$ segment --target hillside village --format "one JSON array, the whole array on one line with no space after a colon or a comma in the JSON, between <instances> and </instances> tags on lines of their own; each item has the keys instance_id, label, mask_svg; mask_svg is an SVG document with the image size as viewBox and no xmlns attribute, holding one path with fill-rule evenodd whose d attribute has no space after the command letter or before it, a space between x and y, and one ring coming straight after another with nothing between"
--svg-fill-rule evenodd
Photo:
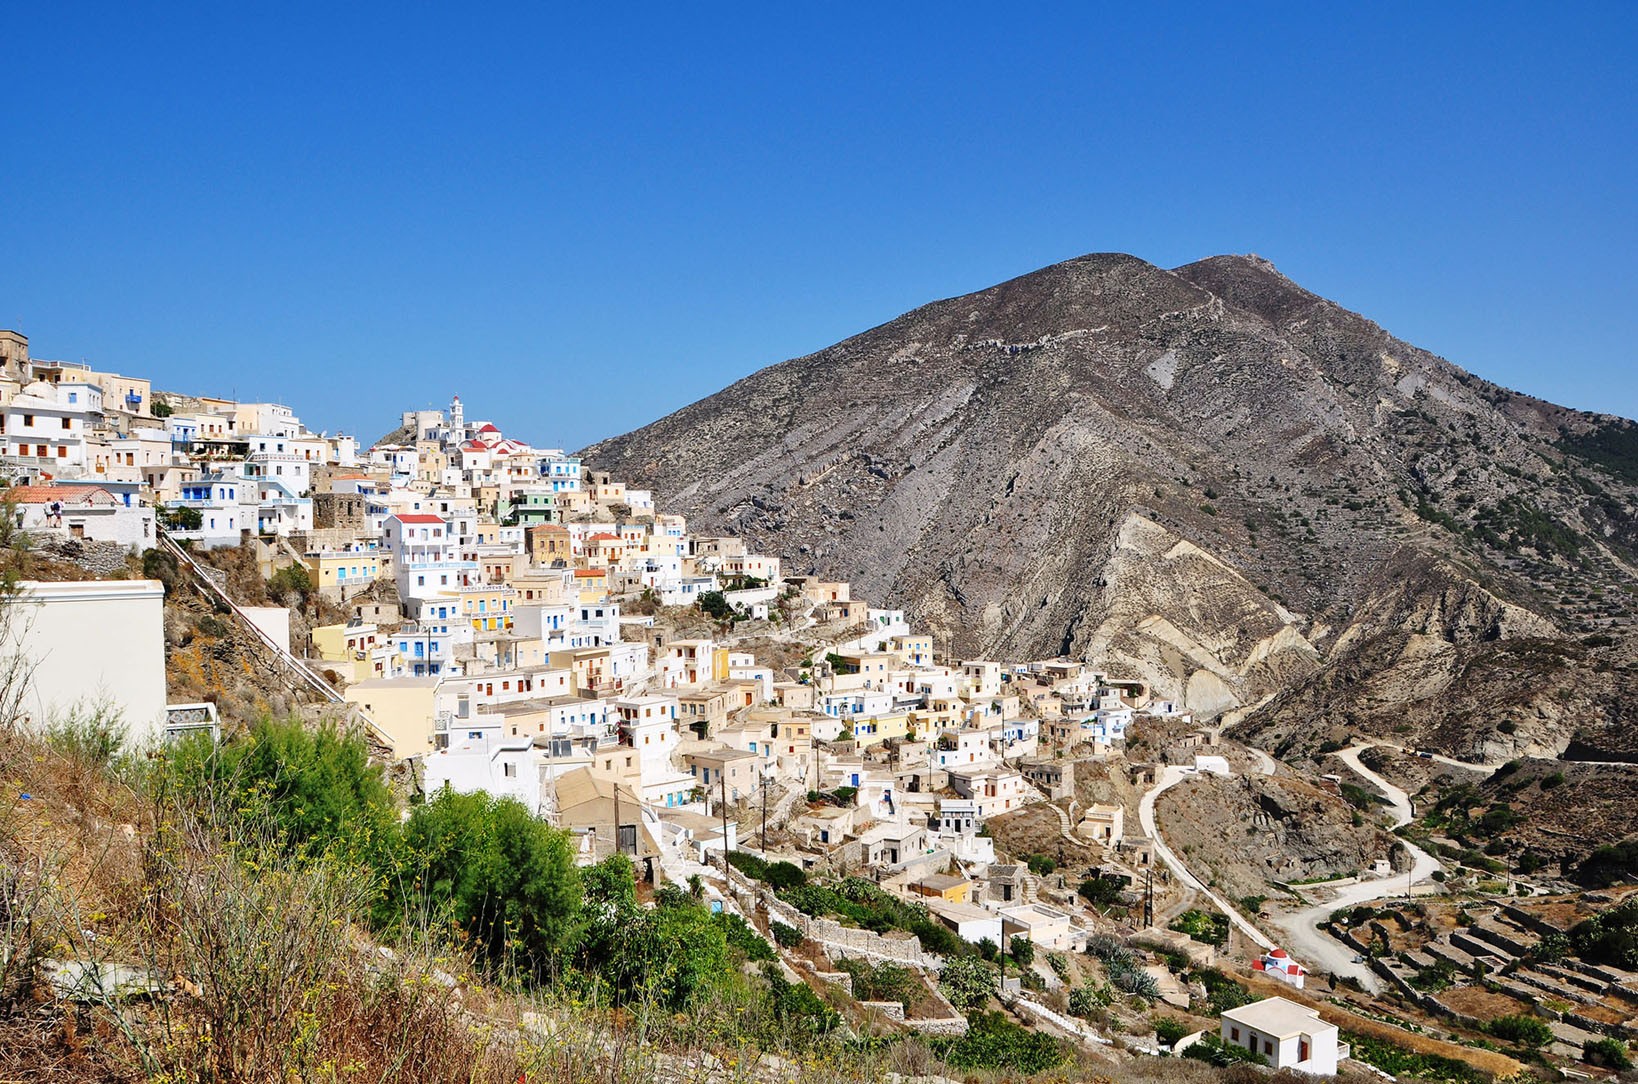
<instances>
[{"instance_id":1,"label":"hillside village","mask_svg":"<svg viewBox=\"0 0 1638 1084\"><path fill-rule=\"evenodd\" d=\"M160 550L252 636L288 685L362 733L402 787L417 798L448 791L508 797L570 836L582 866L624 853L650 886L693 885L714 910L740 915L771 943L792 979L840 989L896 1024L934 1035L969 1027L936 979L947 958L976 953L1001 965L1001 992L1022 1022L1080 1044L1149 1054L1236 1045L1275 1066L1331 1076L1391 1034L1490 1077L1511 1074L1461 1032L1489 1018L1469 1001L1440 1006L1424 974L1480 988L1482 957L1525 973L1496 995L1526 1014L1551 1006L1555 1063L1579 1064L1588 1041L1638 1038L1638 975L1614 966L1538 960L1537 945L1561 928L1529 908L1561 906L1564 884L1543 873L1522 891L1485 889L1425 837L1405 835L1410 799L1350 756L1285 765L1098 658L963 658L880 599L858 597L851 584L791 573L780 555L752 552L741 538L700 534L641 489L467 415L458 397L444 410L405 411L395 432L376 444L308 430L292 407L154 392L148 380L31 358L23 335L0 331L0 421L8 519L46 551L112 585L123 554ZM251 724L206 691L156 688L167 643L160 598L137 577L90 600L47 582L32 587L44 610L74 614L61 627L45 619L36 637L117 634L102 680L139 738ZM234 550L301 596L296 605L239 598L215 561ZM871 997L872 969L887 963L923 975L913 996ZM1433 896L1449 888L1490 909L1457 931ZM1187 1027L1163 1036L1128 999L1172 1007ZM38 715L65 710L84 672L39 699ZM1225 822L1164 831L1206 808ZM1378 1010L1382 994L1402 998L1394 1024ZM1230 868L1251 853L1260 869ZM1095 1013L1078 993L1098 989Z\"/></svg>"}]
</instances>

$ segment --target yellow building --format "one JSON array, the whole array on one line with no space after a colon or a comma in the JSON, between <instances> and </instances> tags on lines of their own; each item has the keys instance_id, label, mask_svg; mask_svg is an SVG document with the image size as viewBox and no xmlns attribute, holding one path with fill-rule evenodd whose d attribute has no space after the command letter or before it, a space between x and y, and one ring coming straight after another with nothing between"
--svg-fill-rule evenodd
<instances>
[{"instance_id":1,"label":"yellow building","mask_svg":"<svg viewBox=\"0 0 1638 1084\"><path fill-rule=\"evenodd\" d=\"M512 626L512 605L517 596L516 589L502 585L488 585L462 589L454 595L458 602L460 616L469 622L475 632L492 632L509 630Z\"/></svg>"},{"instance_id":2,"label":"yellow building","mask_svg":"<svg viewBox=\"0 0 1638 1084\"><path fill-rule=\"evenodd\" d=\"M373 679L354 684L345 691L346 700L359 706L391 741L395 756L401 759L430 752L434 748L435 696L440 677Z\"/></svg>"},{"instance_id":3,"label":"yellow building","mask_svg":"<svg viewBox=\"0 0 1638 1084\"><path fill-rule=\"evenodd\" d=\"M380 659L375 656L375 650L381 646L378 628L374 623L346 623L314 627L311 633L314 653L321 660L330 665L325 669L336 669L351 683L382 676Z\"/></svg>"},{"instance_id":4,"label":"yellow building","mask_svg":"<svg viewBox=\"0 0 1638 1084\"><path fill-rule=\"evenodd\" d=\"M608 597L608 578L606 569L598 568L594 569L583 568L574 570L573 576L579 602L596 602Z\"/></svg>"},{"instance_id":5,"label":"yellow building","mask_svg":"<svg viewBox=\"0 0 1638 1084\"><path fill-rule=\"evenodd\" d=\"M345 551L320 551L306 554L305 561L310 577L317 588L337 593L368 585L380 576L380 558L376 553Z\"/></svg>"},{"instance_id":6,"label":"yellow building","mask_svg":"<svg viewBox=\"0 0 1638 1084\"><path fill-rule=\"evenodd\" d=\"M909 886L910 890L919 895L941 900L947 903L964 904L970 902L972 882L963 877L944 874L936 874L925 877Z\"/></svg>"},{"instance_id":7,"label":"yellow building","mask_svg":"<svg viewBox=\"0 0 1638 1084\"><path fill-rule=\"evenodd\" d=\"M908 735L910 719L909 714L900 713L894 714L870 716L853 720L852 735L859 748L863 749L889 739L903 739Z\"/></svg>"}]
</instances>

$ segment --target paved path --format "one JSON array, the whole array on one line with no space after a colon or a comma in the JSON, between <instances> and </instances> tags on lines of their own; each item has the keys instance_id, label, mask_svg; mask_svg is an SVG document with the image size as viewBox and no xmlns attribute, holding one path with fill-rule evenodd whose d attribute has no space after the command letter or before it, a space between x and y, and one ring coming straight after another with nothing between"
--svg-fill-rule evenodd
<instances>
[{"instance_id":1,"label":"paved path","mask_svg":"<svg viewBox=\"0 0 1638 1084\"><path fill-rule=\"evenodd\" d=\"M1183 883L1208 897L1247 938L1265 949L1275 948L1274 943L1234 907L1215 893L1190 872L1186 866L1168 846L1158 830L1155 819L1155 801L1161 793L1195 774L1192 770L1169 765L1164 767L1156 784L1143 794L1138 807L1140 825L1144 833L1154 840L1156 853L1174 872Z\"/></svg>"},{"instance_id":2,"label":"paved path","mask_svg":"<svg viewBox=\"0 0 1638 1084\"><path fill-rule=\"evenodd\" d=\"M1385 878L1366 880L1338 888L1332 898L1295 912L1273 911L1270 917L1288 934L1287 950L1312 971L1328 971L1357 978L1365 988L1373 992L1380 990L1380 979L1364 964L1354 962L1355 951L1318 928L1334 911L1416 892L1416 886L1422 885L1425 895L1442 891L1439 886L1424 884L1440 866L1436 859L1412 843L1402 840L1412 858L1412 869L1406 874L1395 874ZM1414 815L1409 795L1360 763L1358 755L1375 743L1365 743L1335 753L1338 758L1363 779L1379 789L1390 799L1395 829L1409 823ZM1318 886L1301 886L1306 891Z\"/></svg>"},{"instance_id":3,"label":"paved path","mask_svg":"<svg viewBox=\"0 0 1638 1084\"><path fill-rule=\"evenodd\" d=\"M1259 748L1247 745L1246 749L1259 763L1259 769L1262 774L1270 776L1275 774L1277 765L1274 759L1264 751Z\"/></svg>"},{"instance_id":4,"label":"paved path","mask_svg":"<svg viewBox=\"0 0 1638 1084\"><path fill-rule=\"evenodd\" d=\"M1356 773L1379 790L1389 799L1394 816L1392 827L1396 829L1409 823L1413 818L1413 809L1408 794L1362 764L1360 754L1373 746L1369 744L1359 744L1336 752L1334 755Z\"/></svg>"}]
</instances>

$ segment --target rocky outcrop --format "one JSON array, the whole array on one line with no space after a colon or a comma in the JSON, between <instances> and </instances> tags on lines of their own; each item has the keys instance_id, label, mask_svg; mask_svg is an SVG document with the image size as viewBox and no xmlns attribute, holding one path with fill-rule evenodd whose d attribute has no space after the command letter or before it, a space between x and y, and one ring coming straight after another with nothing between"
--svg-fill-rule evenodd
<instances>
[{"instance_id":1,"label":"rocky outcrop","mask_svg":"<svg viewBox=\"0 0 1638 1084\"><path fill-rule=\"evenodd\" d=\"M1367 872L1378 858L1404 863L1406 851L1391 835L1368 823L1357 823L1353 809L1336 794L1293 777L1254 774L1233 778L1203 775L1165 793L1159 800L1157 816L1171 838L1183 840L1184 859L1194 873L1231 898L1265 893L1267 881L1289 882Z\"/></svg>"}]
</instances>

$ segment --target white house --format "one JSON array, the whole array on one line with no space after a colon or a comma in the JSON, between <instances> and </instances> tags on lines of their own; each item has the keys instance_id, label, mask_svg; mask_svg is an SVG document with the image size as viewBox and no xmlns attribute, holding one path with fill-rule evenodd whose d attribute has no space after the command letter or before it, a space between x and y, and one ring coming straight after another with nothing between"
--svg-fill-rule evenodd
<instances>
[{"instance_id":1,"label":"white house","mask_svg":"<svg viewBox=\"0 0 1638 1084\"><path fill-rule=\"evenodd\" d=\"M27 530L62 530L72 537L115 542L126 546L151 547L155 537L153 509L138 502L127 504L102 487L90 485L14 486L7 494L15 503L15 524Z\"/></svg>"},{"instance_id":2,"label":"white house","mask_svg":"<svg viewBox=\"0 0 1638 1084\"><path fill-rule=\"evenodd\" d=\"M1275 1069L1291 1069L1316 1075L1335 1076L1340 1058L1348 1056L1348 1047L1338 1042L1338 1027L1323 1021L1316 1010L1280 997L1269 998L1226 1011L1221 1016L1220 1034L1222 1041L1253 1051Z\"/></svg>"},{"instance_id":3,"label":"white house","mask_svg":"<svg viewBox=\"0 0 1638 1084\"><path fill-rule=\"evenodd\" d=\"M26 722L43 726L72 712L105 706L117 713L130 741L142 743L163 733L166 698L163 621L163 584L147 580L111 580L107 581L23 582L20 594L3 615L6 654L19 656L28 670L21 707Z\"/></svg>"},{"instance_id":4,"label":"white house","mask_svg":"<svg viewBox=\"0 0 1638 1084\"><path fill-rule=\"evenodd\" d=\"M422 513L396 513L387 517L383 524L383 549L390 554L400 597L407 599L430 599L459 586L477 569L476 563L459 561L457 540L451 526L441 516Z\"/></svg>"},{"instance_id":5,"label":"white house","mask_svg":"<svg viewBox=\"0 0 1638 1084\"><path fill-rule=\"evenodd\" d=\"M3 449L7 455L44 471L63 476L79 476L87 465L86 438L102 416L102 392L96 385L78 384L53 385L37 381L27 385L0 410L0 428L4 434Z\"/></svg>"},{"instance_id":6,"label":"white house","mask_svg":"<svg viewBox=\"0 0 1638 1084\"><path fill-rule=\"evenodd\" d=\"M239 474L228 470L181 483L179 505L196 510L200 515L200 527L196 530L172 532L178 537L197 540L207 548L239 545L243 533L255 527L255 504L245 507L244 498L253 487Z\"/></svg>"}]
</instances>

